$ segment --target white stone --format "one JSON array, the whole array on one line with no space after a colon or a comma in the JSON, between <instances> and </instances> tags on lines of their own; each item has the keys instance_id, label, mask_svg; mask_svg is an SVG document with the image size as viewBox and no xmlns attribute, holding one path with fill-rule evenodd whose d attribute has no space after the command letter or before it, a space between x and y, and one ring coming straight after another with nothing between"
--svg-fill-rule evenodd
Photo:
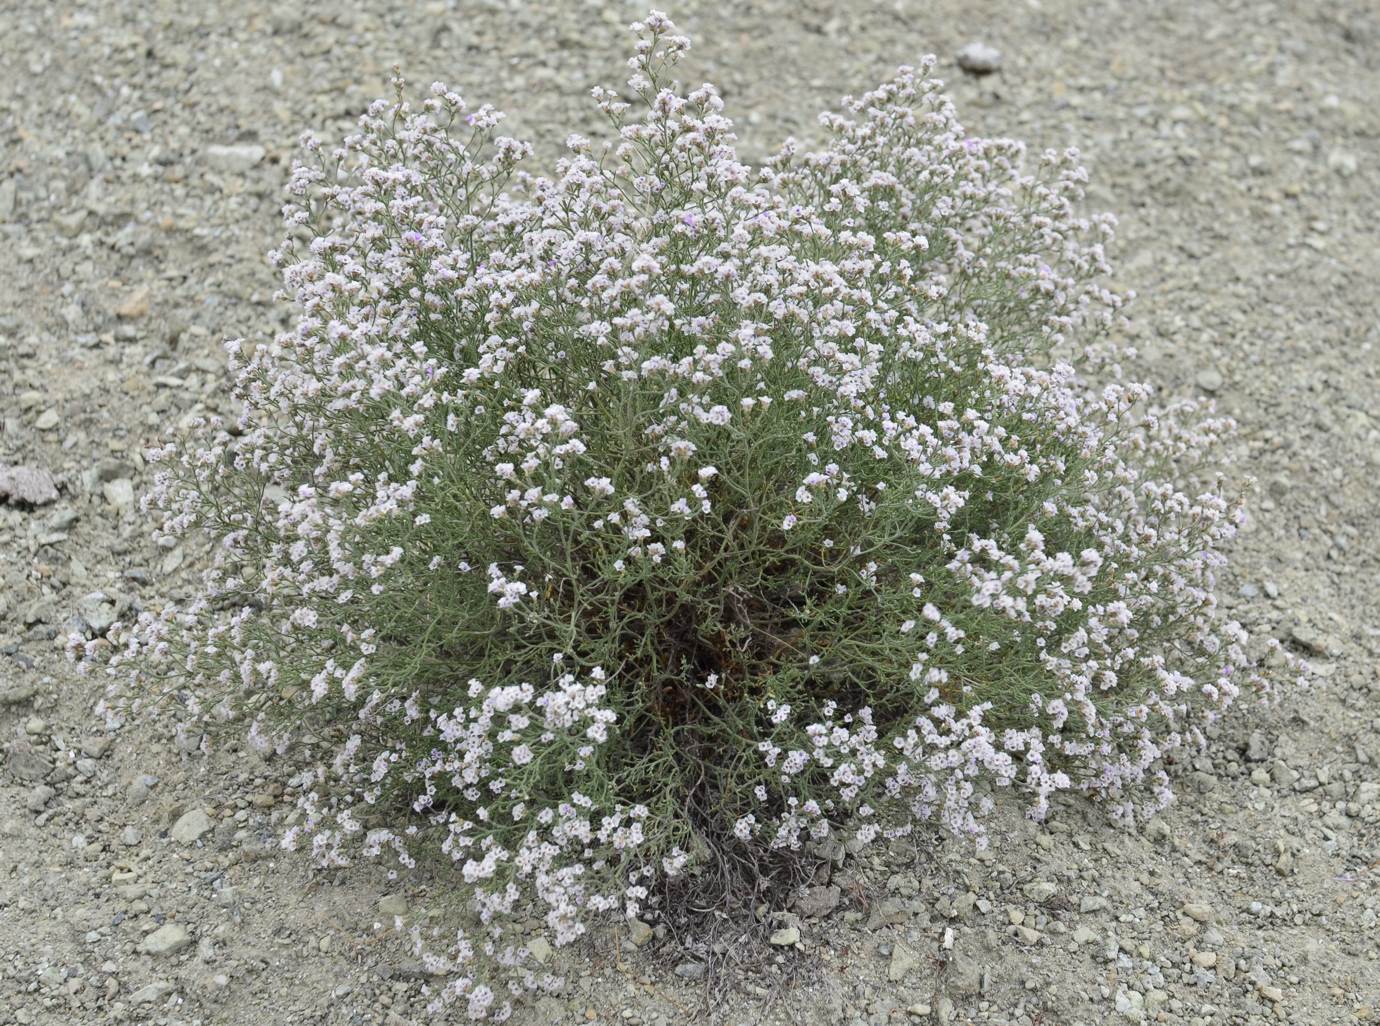
<instances>
[{"instance_id":1,"label":"white stone","mask_svg":"<svg viewBox=\"0 0 1380 1026\"><path fill-rule=\"evenodd\" d=\"M1002 62L1002 54L998 49L980 41L974 41L963 47L957 54L957 63L963 71L976 75L985 75L998 71Z\"/></svg>"}]
</instances>

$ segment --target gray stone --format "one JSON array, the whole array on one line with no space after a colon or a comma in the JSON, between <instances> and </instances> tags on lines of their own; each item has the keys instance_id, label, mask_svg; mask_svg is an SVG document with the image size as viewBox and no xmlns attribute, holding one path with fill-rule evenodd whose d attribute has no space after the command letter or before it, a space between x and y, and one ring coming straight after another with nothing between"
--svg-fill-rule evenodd
<instances>
[{"instance_id":1,"label":"gray stone","mask_svg":"<svg viewBox=\"0 0 1380 1026\"><path fill-rule=\"evenodd\" d=\"M144 986L130 995L130 1000L134 1005L152 1004L160 1002L175 990L172 984L162 981L155 981Z\"/></svg>"},{"instance_id":2,"label":"gray stone","mask_svg":"<svg viewBox=\"0 0 1380 1026\"><path fill-rule=\"evenodd\" d=\"M684 979L693 980L702 980L705 976L707 972L707 968L705 964L701 962L685 962L677 965L674 969L675 975Z\"/></svg>"},{"instance_id":3,"label":"gray stone","mask_svg":"<svg viewBox=\"0 0 1380 1026\"><path fill-rule=\"evenodd\" d=\"M185 927L176 923L166 923L144 938L138 947L141 952L155 956L170 956L188 947L193 942Z\"/></svg>"},{"instance_id":4,"label":"gray stone","mask_svg":"<svg viewBox=\"0 0 1380 1026\"><path fill-rule=\"evenodd\" d=\"M1185 916L1200 923L1211 923L1215 917L1213 909L1205 903L1189 902L1183 906L1182 911Z\"/></svg>"},{"instance_id":5,"label":"gray stone","mask_svg":"<svg viewBox=\"0 0 1380 1026\"><path fill-rule=\"evenodd\" d=\"M24 465L0 465L0 501L40 506L56 501L58 494L54 480L49 472L42 468Z\"/></svg>"},{"instance_id":6,"label":"gray stone","mask_svg":"<svg viewBox=\"0 0 1380 1026\"><path fill-rule=\"evenodd\" d=\"M54 768L45 755L34 748L28 741L16 740L7 745L7 767L10 774L19 780L37 783L42 781Z\"/></svg>"},{"instance_id":7,"label":"gray stone","mask_svg":"<svg viewBox=\"0 0 1380 1026\"><path fill-rule=\"evenodd\" d=\"M1277 873L1281 876L1288 876L1293 874L1296 870L1296 858L1293 852L1286 847L1278 852L1274 867Z\"/></svg>"},{"instance_id":8,"label":"gray stone","mask_svg":"<svg viewBox=\"0 0 1380 1026\"><path fill-rule=\"evenodd\" d=\"M398 894L392 894L381 898L377 904L378 913L389 918L407 916L410 907L404 895Z\"/></svg>"},{"instance_id":9,"label":"gray stone","mask_svg":"<svg viewBox=\"0 0 1380 1026\"><path fill-rule=\"evenodd\" d=\"M31 811L36 813L41 811L56 794L56 789L47 785L40 784L33 788L26 800L26 807Z\"/></svg>"},{"instance_id":10,"label":"gray stone","mask_svg":"<svg viewBox=\"0 0 1380 1026\"><path fill-rule=\"evenodd\" d=\"M643 947L652 941L655 935L653 928L644 921L632 918L629 922L629 936L632 943L639 948Z\"/></svg>"},{"instance_id":11,"label":"gray stone","mask_svg":"<svg viewBox=\"0 0 1380 1026\"><path fill-rule=\"evenodd\" d=\"M22 704L31 700L39 693L36 685L28 684L11 687L0 690L0 707Z\"/></svg>"},{"instance_id":12,"label":"gray stone","mask_svg":"<svg viewBox=\"0 0 1380 1026\"><path fill-rule=\"evenodd\" d=\"M873 905L871 913L866 924L866 929L875 930L884 926L901 925L907 922L912 916L913 912L907 902L894 898L887 898Z\"/></svg>"},{"instance_id":13,"label":"gray stone","mask_svg":"<svg viewBox=\"0 0 1380 1026\"><path fill-rule=\"evenodd\" d=\"M1359 162L1357 157L1350 152L1338 149L1330 152L1327 159L1328 167L1342 177L1352 177L1359 169Z\"/></svg>"},{"instance_id":14,"label":"gray stone","mask_svg":"<svg viewBox=\"0 0 1380 1026\"><path fill-rule=\"evenodd\" d=\"M977 960L970 958L959 958L950 962L946 977L950 991L957 995L969 997L983 993L987 988L988 982L983 967Z\"/></svg>"},{"instance_id":15,"label":"gray stone","mask_svg":"<svg viewBox=\"0 0 1380 1026\"><path fill-rule=\"evenodd\" d=\"M150 774L141 774L131 783L127 791L127 796L130 801L136 804L145 800L150 793L152 788L160 782L160 778Z\"/></svg>"},{"instance_id":16,"label":"gray stone","mask_svg":"<svg viewBox=\"0 0 1380 1026\"><path fill-rule=\"evenodd\" d=\"M1144 831L1146 837L1153 841L1169 841L1173 833L1161 817L1152 818L1145 826Z\"/></svg>"},{"instance_id":17,"label":"gray stone","mask_svg":"<svg viewBox=\"0 0 1380 1026\"><path fill-rule=\"evenodd\" d=\"M1133 990L1119 989L1115 996L1115 1007L1118 1012L1130 1018L1138 1019L1143 1015L1144 996Z\"/></svg>"},{"instance_id":18,"label":"gray stone","mask_svg":"<svg viewBox=\"0 0 1380 1026\"><path fill-rule=\"evenodd\" d=\"M552 945L543 937L537 936L528 941L526 946L528 954L539 964L544 965L551 959L553 952Z\"/></svg>"},{"instance_id":19,"label":"gray stone","mask_svg":"<svg viewBox=\"0 0 1380 1026\"><path fill-rule=\"evenodd\" d=\"M1195 383L1204 391L1210 393L1215 393L1223 387L1224 383L1223 375L1215 369L1209 368L1204 368L1195 375Z\"/></svg>"},{"instance_id":20,"label":"gray stone","mask_svg":"<svg viewBox=\"0 0 1380 1026\"><path fill-rule=\"evenodd\" d=\"M52 610L50 606L41 600L36 600L23 608L20 613L20 622L25 626L48 623L52 615Z\"/></svg>"},{"instance_id":21,"label":"gray stone","mask_svg":"<svg viewBox=\"0 0 1380 1026\"><path fill-rule=\"evenodd\" d=\"M893 983L902 981L913 969L919 966L920 960L913 950L903 943L897 943L893 947L888 968L888 979Z\"/></svg>"},{"instance_id":22,"label":"gray stone","mask_svg":"<svg viewBox=\"0 0 1380 1026\"><path fill-rule=\"evenodd\" d=\"M262 161L266 155L264 147L254 144L236 144L234 145L214 145L207 147L204 154L207 165L215 170L228 173L241 173L251 169Z\"/></svg>"},{"instance_id":23,"label":"gray stone","mask_svg":"<svg viewBox=\"0 0 1380 1026\"><path fill-rule=\"evenodd\" d=\"M106 633L117 618L114 605L111 599L102 592L97 591L84 596L77 604L77 612L88 629L96 636L102 636Z\"/></svg>"},{"instance_id":24,"label":"gray stone","mask_svg":"<svg viewBox=\"0 0 1380 1026\"><path fill-rule=\"evenodd\" d=\"M800 942L800 930L792 925L775 931L770 938L770 942L773 946L784 947L794 946Z\"/></svg>"},{"instance_id":25,"label":"gray stone","mask_svg":"<svg viewBox=\"0 0 1380 1026\"><path fill-rule=\"evenodd\" d=\"M805 888L797 895L794 905L796 912L804 918L820 918L832 912L838 906L841 896L840 887L830 885L828 886L813 886Z\"/></svg>"},{"instance_id":26,"label":"gray stone","mask_svg":"<svg viewBox=\"0 0 1380 1026\"><path fill-rule=\"evenodd\" d=\"M53 222L62 236L66 238L74 238L82 233L82 228L86 220L87 212L83 207L75 210L64 212L53 217Z\"/></svg>"},{"instance_id":27,"label":"gray stone","mask_svg":"<svg viewBox=\"0 0 1380 1026\"><path fill-rule=\"evenodd\" d=\"M102 487L102 493L109 504L119 510L129 509L133 508L135 501L133 482L127 478L120 478L107 482Z\"/></svg>"},{"instance_id":28,"label":"gray stone","mask_svg":"<svg viewBox=\"0 0 1380 1026\"><path fill-rule=\"evenodd\" d=\"M1327 657L1335 647L1335 643L1320 631L1307 623L1301 623L1292 627L1290 634L1290 639L1308 654L1320 657Z\"/></svg>"},{"instance_id":29,"label":"gray stone","mask_svg":"<svg viewBox=\"0 0 1380 1026\"><path fill-rule=\"evenodd\" d=\"M196 842L212 829L214 824L208 814L200 808L196 808L189 811L181 816L173 826L170 833L173 839L184 845L189 845Z\"/></svg>"},{"instance_id":30,"label":"gray stone","mask_svg":"<svg viewBox=\"0 0 1380 1026\"><path fill-rule=\"evenodd\" d=\"M1210 792L1215 789L1219 782L1217 777L1213 774L1202 770L1196 770L1189 774L1189 779L1198 791L1205 794Z\"/></svg>"},{"instance_id":31,"label":"gray stone","mask_svg":"<svg viewBox=\"0 0 1380 1026\"><path fill-rule=\"evenodd\" d=\"M149 313L151 306L151 290L146 286L141 286L130 294L115 307L116 316L121 320L134 320L145 316Z\"/></svg>"}]
</instances>

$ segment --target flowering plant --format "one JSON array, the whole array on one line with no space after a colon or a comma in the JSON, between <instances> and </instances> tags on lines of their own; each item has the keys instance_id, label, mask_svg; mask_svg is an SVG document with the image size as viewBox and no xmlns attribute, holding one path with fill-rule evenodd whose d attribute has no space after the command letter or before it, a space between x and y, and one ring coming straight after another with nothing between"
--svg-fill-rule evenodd
<instances>
[{"instance_id":1,"label":"flowering plant","mask_svg":"<svg viewBox=\"0 0 1380 1026\"><path fill-rule=\"evenodd\" d=\"M1241 514L1205 457L1229 424L1186 405L1147 409L1148 388L1121 380L1112 334L1124 299L1101 285L1113 219L1078 214L1086 176L1072 151L1029 160L1021 144L965 134L926 62L820 119L828 142L813 152L788 144L766 168L745 167L713 86L682 93L666 76L690 44L656 13L638 25L629 105L608 89L593 91L617 138L606 148L574 135L550 178L520 171L530 147L495 133L502 116L437 84L421 107L379 100L340 149L294 169L286 218L292 237L275 256L300 315L295 328L257 347L230 344L242 417L157 451L166 468L151 499L167 536L209 531L219 542L197 601L143 614L112 661L180 689L194 716L246 724L253 745L286 753L293 739L314 741L301 778L303 819L288 832L327 864L388 851L406 865L425 850L454 859L483 928L456 943L446 992L479 1018L507 1007L468 965L482 954L522 976L523 950L500 927L536 904L556 944L572 942L599 913L643 909L667 883L759 896L820 842L844 835L859 845L930 819L978 839L991 785L1027 791L1035 816L1064 788L1151 807L1169 798L1160 760L1258 679L1242 628L1217 616L1212 585Z\"/></svg>"}]
</instances>

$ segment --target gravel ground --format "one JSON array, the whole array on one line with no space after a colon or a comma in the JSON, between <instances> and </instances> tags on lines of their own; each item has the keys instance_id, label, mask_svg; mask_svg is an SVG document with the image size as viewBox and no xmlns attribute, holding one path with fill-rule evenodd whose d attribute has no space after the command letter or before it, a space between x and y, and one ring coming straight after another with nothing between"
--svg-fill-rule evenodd
<instances>
[{"instance_id":1,"label":"gravel ground","mask_svg":"<svg viewBox=\"0 0 1380 1026\"><path fill-rule=\"evenodd\" d=\"M1260 487L1225 597L1247 626L1307 654L1319 670L1315 688L1270 708L1233 711L1209 755L1177 768L1180 803L1144 828L1123 828L1076 800L1039 826L1002 807L990 854L936 838L839 868L778 925L796 945L748 951L724 940L614 931L550 960L570 977L565 993L522 1008L519 1023L738 1024L1036 1023L1348 1023L1380 1020L1380 489L1380 250L1374 233L1380 201L1380 14L1372 0L1141 3L1136 0L898 0L884 4L762 0L743 4L684 2L671 12L698 43L686 74L720 82L752 158L789 133L810 134L814 111L933 51L972 130L1080 148L1093 169L1095 202L1122 215L1119 284L1140 293L1132 314L1148 375L1169 394L1211 394L1243 424L1237 448ZM294 797L249 751L191 756L156 726L105 734L90 712L100 686L63 662L61 641L73 625L96 632L131 604L184 593L199 553L152 548L134 497L148 480L140 452L184 417L223 406L222 337L273 329L283 316L263 254L277 241L279 193L300 130L339 137L399 63L415 83L442 78L511 112L510 128L552 150L569 131L597 128L586 88L621 81L625 24L643 11L622 3L359 3L347 14L258 1L29 4L0 0L0 927L0 1023L421 1023L425 971L378 921L434 922L444 878L393 881L372 864L317 875L273 846ZM964 74L956 56L976 40L1002 52L994 75Z\"/></svg>"}]
</instances>

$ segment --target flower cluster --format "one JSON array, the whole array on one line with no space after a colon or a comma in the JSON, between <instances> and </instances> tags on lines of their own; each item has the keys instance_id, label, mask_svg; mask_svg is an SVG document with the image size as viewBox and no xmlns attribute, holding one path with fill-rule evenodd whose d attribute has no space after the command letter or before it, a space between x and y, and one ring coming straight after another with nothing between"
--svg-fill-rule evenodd
<instances>
[{"instance_id":1,"label":"flower cluster","mask_svg":"<svg viewBox=\"0 0 1380 1026\"><path fill-rule=\"evenodd\" d=\"M501 116L437 84L423 104L378 101L343 146L293 171L287 242L275 256L299 318L273 341L230 346L243 415L157 452L164 468L152 501L166 536L209 531L220 541L195 603L148 612L125 630L113 665L186 690L195 711L245 725L255 746L285 753L300 732L334 742L300 777L304 815L286 839L328 862L389 852L407 866L421 846L453 859L482 926L456 943L441 1004L459 1000L478 1018L507 1008L473 966L503 966L514 988L539 985L502 923L538 909L556 943L574 941L595 915L654 903L666 879L760 894L774 868L843 830L861 844L932 820L978 840L991 785L1024 789L1037 816L1061 789L1153 806L1167 795L1160 760L1259 679L1241 627L1218 617L1213 577L1242 516L1204 456L1229 425L1186 406L1152 409L1147 388L1121 381L1111 335L1124 299L1102 285L1113 220L1080 214L1085 174L1073 152L1028 156L1020 143L966 134L926 62L820 119L827 141L812 152L789 142L766 168L746 167L713 86L680 92L666 75L690 44L656 13L638 25L629 104L609 89L593 92L615 135L606 148L576 136L550 177L522 172L530 147L496 134Z\"/></svg>"}]
</instances>

